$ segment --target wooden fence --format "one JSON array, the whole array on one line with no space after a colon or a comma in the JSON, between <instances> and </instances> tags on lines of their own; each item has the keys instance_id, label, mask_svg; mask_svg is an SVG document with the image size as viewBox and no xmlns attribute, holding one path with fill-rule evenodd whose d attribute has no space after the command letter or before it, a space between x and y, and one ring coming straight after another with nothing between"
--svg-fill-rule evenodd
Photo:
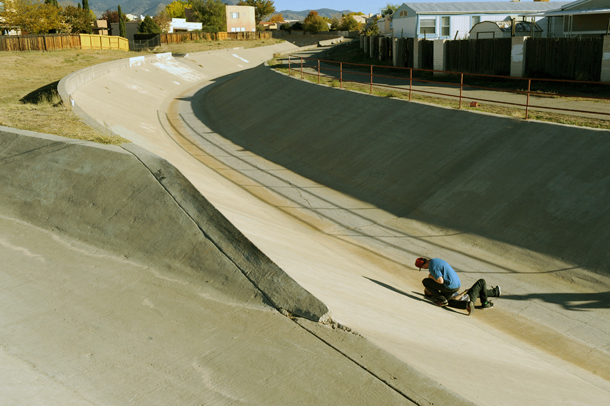
<instances>
[{"instance_id":1,"label":"wooden fence","mask_svg":"<svg viewBox=\"0 0 610 406\"><path fill-rule=\"evenodd\" d=\"M434 69L434 42L429 40L421 40L418 45L420 49L421 57L421 69Z\"/></svg>"},{"instance_id":2,"label":"wooden fence","mask_svg":"<svg viewBox=\"0 0 610 406\"><path fill-rule=\"evenodd\" d=\"M81 49L89 49L112 50L118 50L129 51L129 41L125 38L117 36L83 34L79 34L80 37Z\"/></svg>"},{"instance_id":3,"label":"wooden fence","mask_svg":"<svg viewBox=\"0 0 610 406\"><path fill-rule=\"evenodd\" d=\"M445 44L445 70L449 71L508 76L510 75L511 51L511 38L500 38L496 39L462 40L447 41Z\"/></svg>"},{"instance_id":4,"label":"wooden fence","mask_svg":"<svg viewBox=\"0 0 610 406\"><path fill-rule=\"evenodd\" d=\"M160 34L162 44L175 43L200 40L208 41L234 39L235 40L246 40L269 39L273 38L271 32L224 32L214 33L192 32L180 32L182 33Z\"/></svg>"},{"instance_id":5,"label":"wooden fence","mask_svg":"<svg viewBox=\"0 0 610 406\"><path fill-rule=\"evenodd\" d=\"M524 45L524 73L525 77L587 81L602 81L603 48L604 38L526 38ZM442 59L444 71L505 76L510 76L512 62L512 38L497 38L491 39L451 40L444 41L444 49ZM414 58L419 58L418 69L433 70L435 57L440 57L434 54L434 41L411 38L392 39L396 44L394 66L415 68ZM378 37L364 37L361 46L366 54L380 61L388 61L393 55L388 38ZM416 40L418 52L414 53Z\"/></svg>"},{"instance_id":6,"label":"wooden fence","mask_svg":"<svg viewBox=\"0 0 610 406\"><path fill-rule=\"evenodd\" d=\"M79 35L73 34L52 34L50 35L21 35L15 36L11 35L7 36L0 36L0 51L45 51L69 49L80 49L80 39Z\"/></svg>"},{"instance_id":7,"label":"wooden fence","mask_svg":"<svg viewBox=\"0 0 610 406\"><path fill-rule=\"evenodd\" d=\"M50 34L46 35L38 35L0 36L0 51L45 51L75 49L90 49L113 50L129 50L128 40L124 38L118 37L98 35L80 34Z\"/></svg>"},{"instance_id":8,"label":"wooden fence","mask_svg":"<svg viewBox=\"0 0 610 406\"><path fill-rule=\"evenodd\" d=\"M0 51L49 51L54 50L77 49L122 50L129 51L129 41L125 38L116 36L81 34L48 34L46 35L38 35L0 36ZM271 39L273 35L269 32L228 32L213 33L187 32L185 33L161 34L161 43L176 43L188 41L203 40L211 41L216 40L225 40L229 39L238 40L246 40Z\"/></svg>"},{"instance_id":9,"label":"wooden fence","mask_svg":"<svg viewBox=\"0 0 610 406\"><path fill-rule=\"evenodd\" d=\"M565 79L588 81L599 81L601 76L601 70L603 51L603 38L550 38L529 38L526 43L526 55L525 73L526 77Z\"/></svg>"}]
</instances>

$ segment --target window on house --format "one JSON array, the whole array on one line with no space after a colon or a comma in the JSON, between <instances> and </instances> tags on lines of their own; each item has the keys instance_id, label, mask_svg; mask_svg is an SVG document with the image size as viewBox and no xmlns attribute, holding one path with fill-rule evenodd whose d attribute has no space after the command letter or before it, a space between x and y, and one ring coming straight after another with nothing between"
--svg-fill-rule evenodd
<instances>
[{"instance_id":1,"label":"window on house","mask_svg":"<svg viewBox=\"0 0 610 406\"><path fill-rule=\"evenodd\" d=\"M231 32L236 32L236 28L234 27L232 27L231 30Z\"/></svg>"},{"instance_id":2,"label":"window on house","mask_svg":"<svg viewBox=\"0 0 610 406\"><path fill-rule=\"evenodd\" d=\"M479 16L472 16L471 19L471 26L473 26L479 23L480 23L480 21L481 17Z\"/></svg>"},{"instance_id":3,"label":"window on house","mask_svg":"<svg viewBox=\"0 0 610 406\"><path fill-rule=\"evenodd\" d=\"M420 34L435 34L436 32L436 20L432 18L433 19L428 18L430 19L421 19L420 22Z\"/></svg>"},{"instance_id":4,"label":"window on house","mask_svg":"<svg viewBox=\"0 0 610 406\"><path fill-rule=\"evenodd\" d=\"M408 15L408 11L406 10L401 10L399 16L402 17L407 17Z\"/></svg>"},{"instance_id":5,"label":"window on house","mask_svg":"<svg viewBox=\"0 0 610 406\"><path fill-rule=\"evenodd\" d=\"M240 13L238 12L232 12L231 14L231 18L234 19L239 19L240 17Z\"/></svg>"},{"instance_id":6,"label":"window on house","mask_svg":"<svg viewBox=\"0 0 610 406\"><path fill-rule=\"evenodd\" d=\"M450 36L450 17L442 17L441 22L441 35L444 36Z\"/></svg>"}]
</instances>

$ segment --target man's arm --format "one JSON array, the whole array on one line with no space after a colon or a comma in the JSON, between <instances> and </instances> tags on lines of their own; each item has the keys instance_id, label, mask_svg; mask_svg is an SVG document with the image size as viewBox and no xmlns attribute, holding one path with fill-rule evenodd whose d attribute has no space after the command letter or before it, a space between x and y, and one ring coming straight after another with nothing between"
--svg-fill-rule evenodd
<instances>
[{"instance_id":1,"label":"man's arm","mask_svg":"<svg viewBox=\"0 0 610 406\"><path fill-rule=\"evenodd\" d=\"M444 280L442 276L438 276L440 277L438 279L434 278L435 277L431 274L429 274L428 277L432 279L436 282L442 285L444 282Z\"/></svg>"}]
</instances>

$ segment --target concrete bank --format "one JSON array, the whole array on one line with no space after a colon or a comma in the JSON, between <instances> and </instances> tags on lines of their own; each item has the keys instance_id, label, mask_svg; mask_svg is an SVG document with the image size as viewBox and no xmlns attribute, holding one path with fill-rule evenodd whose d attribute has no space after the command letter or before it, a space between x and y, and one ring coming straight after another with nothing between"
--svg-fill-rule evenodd
<instances>
[{"instance_id":1,"label":"concrete bank","mask_svg":"<svg viewBox=\"0 0 610 406\"><path fill-rule=\"evenodd\" d=\"M400 217L414 219L445 228L492 238L498 241L542 253L606 275L610 275L610 252L605 248L610 240L610 218L607 214L610 195L609 131L520 120L379 98L372 103L370 96L313 85L278 74L260 66L207 92L206 99L214 103L202 103L196 114L212 130L259 155L317 182L376 206ZM274 97L260 100L257 96L260 84ZM297 107L293 101L294 94L299 94ZM361 111L357 116L345 112ZM288 130L289 136L277 137Z\"/></svg>"},{"instance_id":2,"label":"concrete bank","mask_svg":"<svg viewBox=\"0 0 610 406\"><path fill-rule=\"evenodd\" d=\"M202 210L199 219L212 212L166 164L130 145L132 151L4 128L0 130L0 310L0 379L3 404L88 405L201 405L258 404L262 405L343 404L425 405L438 404L465 405L469 403L357 336L300 318L297 324L272 309L264 296L245 278L233 261L224 255L180 205ZM175 197L163 186L175 181L186 189ZM239 246L240 236L231 234ZM212 219L227 228L222 219Z\"/></svg>"},{"instance_id":3,"label":"concrete bank","mask_svg":"<svg viewBox=\"0 0 610 406\"><path fill-rule=\"evenodd\" d=\"M301 137L308 129L311 141L307 148L317 148L326 157L334 134L358 134L335 150L331 160L338 165L352 157L354 167L367 168L369 176L362 181L362 189L386 175L371 163L361 142L372 125L387 132L394 127L390 117L404 115L404 102L394 102L394 116L385 109L371 110L371 115L362 114L363 108L390 101L336 90L335 96L312 84L277 86L272 83L281 75L258 75L256 69L247 70L250 81L239 81L238 71L251 68L277 51L266 48L186 57L173 62L115 72L82 86L74 95L77 102L100 123L171 162L236 226L278 265L333 310L333 319L350 327L406 363L399 370L416 369L476 404L569 404L605 405L608 393L607 338L610 329L602 284L593 289L578 282L563 283L559 277L575 277L574 265L498 241L410 219L397 215L302 176L298 154L290 148L293 134ZM481 277L502 285L504 294L494 311L467 318L462 312L441 311L421 297L421 273L413 272L412 259L421 254L444 257L459 270L464 286ZM283 147L292 155L286 168L258 155L234 134L254 125L253 138L266 131L276 154L281 155ZM444 109L422 107L409 117L413 123L420 119L436 124L433 132L444 133ZM385 145L370 149L382 163L401 153L391 141L394 135L369 139L371 146L379 142ZM230 89L236 103L216 104L214 87ZM242 97L245 103L263 104L274 113L256 116L257 105L240 111ZM454 373L463 370L465 365L476 365L475 380L470 373ZM187 79L203 75L208 77L196 83ZM440 399L434 404L454 404ZM501 124L485 121L490 128ZM356 95L358 103L348 99ZM204 124L211 123L218 132ZM313 116L307 112L324 112ZM315 334L324 341L324 334Z\"/></svg>"},{"instance_id":4,"label":"concrete bank","mask_svg":"<svg viewBox=\"0 0 610 406\"><path fill-rule=\"evenodd\" d=\"M327 307L299 285L259 250L202 196L180 172L166 161L133 144L127 144L123 147L105 146L0 128L0 158L3 169L0 173L0 211L40 227L64 234L83 242L151 266L181 273L201 272L211 285L230 296L245 301L266 302L297 316L319 321L328 311Z\"/></svg>"}]
</instances>

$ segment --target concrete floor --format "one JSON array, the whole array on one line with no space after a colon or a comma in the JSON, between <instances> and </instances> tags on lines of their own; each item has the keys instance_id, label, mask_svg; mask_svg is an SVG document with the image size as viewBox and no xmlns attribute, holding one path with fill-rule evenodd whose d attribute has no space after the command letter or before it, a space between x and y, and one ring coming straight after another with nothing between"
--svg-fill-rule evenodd
<instances>
[{"instance_id":1,"label":"concrete floor","mask_svg":"<svg viewBox=\"0 0 610 406\"><path fill-rule=\"evenodd\" d=\"M328 306L335 321L351 328L400 361L473 404L564 404L605 405L610 391L608 277L602 272L593 273L582 264L530 248L540 243L514 244L503 230L496 230L503 238L447 226L441 221L425 221L421 215L400 216L390 205L372 203L377 197L357 198L346 189L333 187L332 170L307 167L307 157L295 154L308 145L292 146L303 128L313 134L337 131L338 124L326 119L325 111L354 134L364 137L367 122L387 130L388 107L372 114L365 107L381 102L340 90L321 88L255 67L279 50L258 49L188 55L187 58L127 69L87 83L72 95L76 104L94 120L171 162L242 232L289 275ZM56 393L77 404L83 393L94 393L92 404L124 404L130 395L142 405L178 382L173 372L176 359L188 360L189 365L197 365L210 391L202 394L211 404L300 404L291 392L311 395L302 385L313 385L316 380L345 374L342 366L330 371L334 363L309 362L303 376L287 365L300 365L304 360L279 358L270 368L287 368L279 373L295 386L276 390L277 398L264 402L273 389L247 394L263 381L258 377L248 383L247 372L229 383L212 380L215 375L205 371L210 361L219 370L230 365L239 370L247 354L258 353L257 346L234 346L220 353L214 352L227 338L223 336L209 346L203 361L196 363L198 349L187 346L180 355L169 351L176 336L171 327L189 325L198 319L199 296L225 307L228 298L222 298L180 277L169 280L166 290L147 291L168 276L128 265L120 258L111 258L118 274L110 279L99 273L55 288L72 292L94 281L112 281L102 289L114 306L108 310L84 307L76 297L71 307L80 309L81 318L96 316L103 321L89 342L105 349L94 372L99 386L93 389L86 369L68 377L60 374L86 362L88 351L62 347L61 325L41 328L38 319L7 323L14 330L4 330L2 357L12 362L19 374L4 371L6 378L24 376L9 387L18 399L25 383L36 379L43 395ZM435 308L420 295L423 276L411 265L416 257L422 255L445 258L458 270L466 287L482 276L492 285L501 284L504 293L492 311L476 311L472 318L457 310ZM90 255L92 247L77 250L14 218L3 218L5 235L0 237L9 269L16 269L22 261L54 263L44 274L64 273L83 259L68 252ZM149 327L141 328L129 341L114 337L119 346L156 336L148 332L155 326L165 334L165 343L143 358L164 368L144 369L140 347L132 358L122 363L112 357L112 344L97 342L106 330L118 334L142 315L118 312L123 307L159 309L153 298L165 302L159 318L146 318ZM461 112L458 118L446 109L416 105L409 116L438 125L441 121L462 120L488 128L516 125L491 116ZM380 402L375 383L352 399L340 398L354 393L342 385L363 377L340 380L334 390L339 398L310 398L318 404L386 404L406 402L405 397L379 390L388 399ZM257 306L250 311L241 304L231 315L237 319L218 321L219 326L251 326L243 320L263 311L268 341L287 339L283 318ZM43 302L15 300L26 275L5 273L5 309L16 317L31 317L13 309L39 307L41 321L45 316ZM132 366L143 373L164 370L163 379L120 385L124 392L109 390L128 376L109 372ZM66 368L51 369L57 360L45 352L40 333L49 329ZM16 237L31 233L40 233L51 253L41 254ZM364 160L359 163L368 169L370 186L385 181L387 173ZM139 287L141 276L145 287L115 304L110 292ZM179 386L192 395L183 404L195 403L196 379ZM375 159L391 160L396 148L388 142ZM37 353L45 368L26 363L20 354ZM245 328L239 336L260 344L259 334ZM319 151L322 160L329 151L339 157L344 152L329 144ZM179 286L190 287L177 305L173 300ZM39 297L44 289L25 290L24 299ZM545 125L548 133L561 133L570 127ZM398 111L405 108L404 102L383 100ZM300 335L296 347L315 348ZM191 345L196 342L196 326L189 330ZM295 163L282 164L288 151ZM594 131L582 137L608 136ZM258 155L248 143L260 144ZM107 256L93 249L92 258ZM252 368L252 375L271 373ZM390 173L395 181L405 174ZM264 139L264 134L272 134L277 140ZM86 266L95 271L95 260ZM190 309L188 319L181 306ZM94 292L82 291L84 299ZM249 69L242 77L234 73Z\"/></svg>"}]
</instances>

